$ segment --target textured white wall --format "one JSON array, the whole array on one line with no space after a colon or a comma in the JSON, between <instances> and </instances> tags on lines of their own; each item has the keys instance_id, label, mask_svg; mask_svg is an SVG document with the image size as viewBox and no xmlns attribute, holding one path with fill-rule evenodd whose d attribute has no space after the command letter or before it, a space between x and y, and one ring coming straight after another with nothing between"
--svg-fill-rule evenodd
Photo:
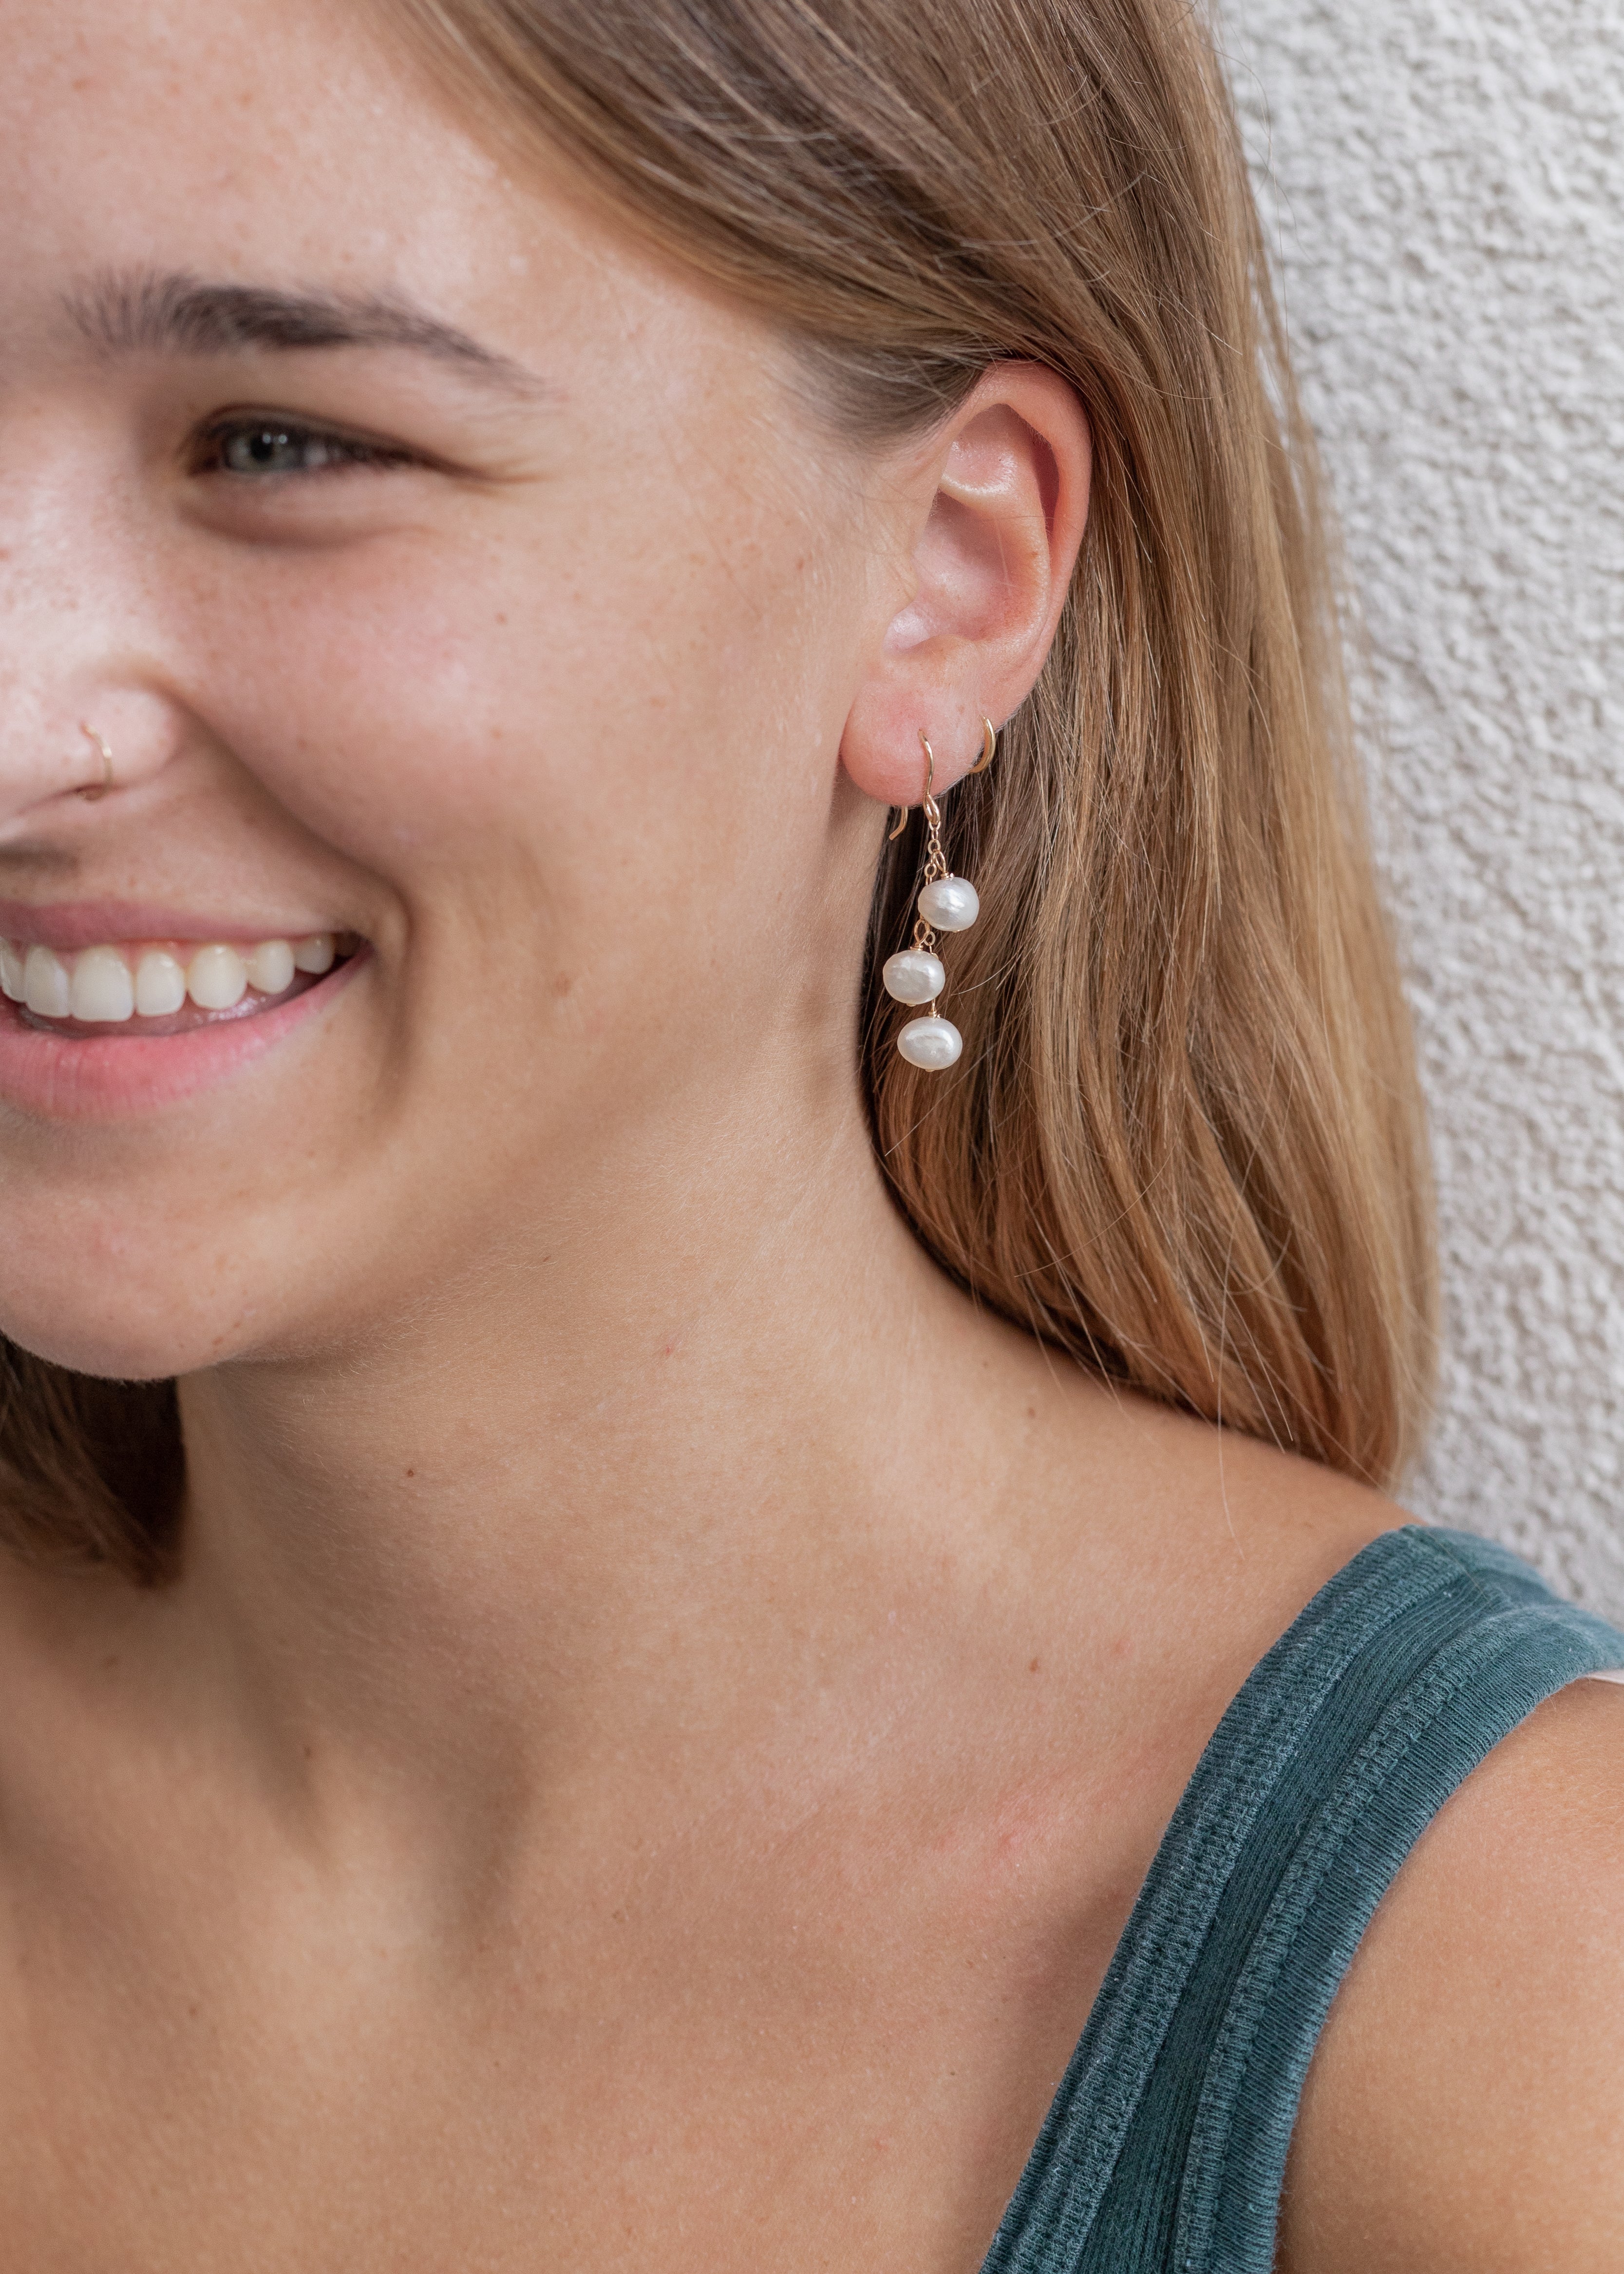
<instances>
[{"instance_id":1,"label":"textured white wall","mask_svg":"<svg viewBox=\"0 0 1624 2274\"><path fill-rule=\"evenodd\" d=\"M1246 125L1309 408L1322 440L1372 650L1367 689L1378 832L1405 944L1434 1128L1448 1302L1441 1406L1431 1453L1408 1498L1424 1516L1501 1536L1570 1594L1624 1617L1624 0L1222 0L1223 41Z\"/></svg>"}]
</instances>

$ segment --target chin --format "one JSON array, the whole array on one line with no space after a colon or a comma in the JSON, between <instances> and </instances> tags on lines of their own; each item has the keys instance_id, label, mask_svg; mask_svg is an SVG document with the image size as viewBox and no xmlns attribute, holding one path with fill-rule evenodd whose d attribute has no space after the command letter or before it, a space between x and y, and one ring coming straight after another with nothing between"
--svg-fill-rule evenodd
<instances>
[{"instance_id":1,"label":"chin","mask_svg":"<svg viewBox=\"0 0 1624 2274\"><path fill-rule=\"evenodd\" d=\"M15 1345L48 1362L83 1374L127 1382L163 1381L237 1355L219 1336L208 1336L195 1320L169 1329L151 1314L114 1301L99 1305L93 1315L81 1295L76 1302L21 1304L9 1299L0 1313L0 1332Z\"/></svg>"},{"instance_id":2,"label":"chin","mask_svg":"<svg viewBox=\"0 0 1624 2274\"><path fill-rule=\"evenodd\" d=\"M207 1143L177 1144L120 1172L88 1174L71 1151L56 1176L13 1177L8 1194L12 1231L0 1261L0 1334L43 1359L87 1374L127 1381L160 1380L246 1359L293 1354L342 1336L351 1313L364 1308L376 1271L355 1267L386 1252L387 1224L398 1196L360 1193L316 1130L310 1143L323 1173L295 1157L295 1176L279 1182L270 1164Z\"/></svg>"},{"instance_id":3,"label":"chin","mask_svg":"<svg viewBox=\"0 0 1624 2274\"><path fill-rule=\"evenodd\" d=\"M168 1241L153 1224L119 1231L107 1218L57 1209L44 1236L11 1243L0 1287L0 1330L11 1342L48 1361L83 1374L125 1381L162 1380L233 1359L248 1347L269 1288L256 1282L252 1254L232 1256L223 1239Z\"/></svg>"}]
</instances>

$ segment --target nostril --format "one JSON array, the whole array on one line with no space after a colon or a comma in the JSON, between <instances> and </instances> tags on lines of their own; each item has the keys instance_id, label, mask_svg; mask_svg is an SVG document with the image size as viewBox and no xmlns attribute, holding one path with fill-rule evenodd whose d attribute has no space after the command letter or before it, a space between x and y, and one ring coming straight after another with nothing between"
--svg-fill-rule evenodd
<instances>
[{"instance_id":1,"label":"nostril","mask_svg":"<svg viewBox=\"0 0 1624 2274\"><path fill-rule=\"evenodd\" d=\"M40 701L10 673L11 654L0 652L0 846L34 837L41 827L82 835L92 817L75 825L65 817L81 802L95 806L113 790L121 794L108 813L122 813L123 793L144 787L187 749L197 732L169 700L155 690L90 681L62 689L60 700Z\"/></svg>"}]
</instances>

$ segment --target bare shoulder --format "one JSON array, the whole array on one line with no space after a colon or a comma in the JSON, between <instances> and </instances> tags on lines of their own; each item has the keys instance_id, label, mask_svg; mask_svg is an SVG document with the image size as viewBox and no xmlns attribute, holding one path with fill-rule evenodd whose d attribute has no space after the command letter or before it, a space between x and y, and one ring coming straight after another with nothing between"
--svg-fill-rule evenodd
<instances>
[{"instance_id":1,"label":"bare shoulder","mask_svg":"<svg viewBox=\"0 0 1624 2274\"><path fill-rule=\"evenodd\" d=\"M1447 1803L1414 1849L1378 1910L1339 1993L1311 2069L1290 2157L1282 2221L1281 2274L1615 2274L1624 2263L1624 1688L1586 1680L1556 1694L1500 1744Z\"/></svg>"},{"instance_id":2,"label":"bare shoulder","mask_svg":"<svg viewBox=\"0 0 1624 2274\"><path fill-rule=\"evenodd\" d=\"M1209 1729L1257 1661L1320 1589L1372 1540L1411 1519L1380 1492L1304 1458L1106 1385L1063 1376L1047 1394L1034 1390L1046 1450L1028 1502L1048 1530L1040 1564L1048 1574L1065 1570L1070 1541L1089 1560L1086 1593L1116 1606L1134 1638L1133 1658L1157 1661L1155 1680L1181 1688L1193 1683Z\"/></svg>"}]
</instances>

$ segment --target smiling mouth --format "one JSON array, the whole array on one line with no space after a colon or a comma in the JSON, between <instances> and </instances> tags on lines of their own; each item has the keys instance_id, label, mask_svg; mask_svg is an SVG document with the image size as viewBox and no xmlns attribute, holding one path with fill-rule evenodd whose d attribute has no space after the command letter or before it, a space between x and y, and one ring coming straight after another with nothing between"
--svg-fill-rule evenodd
<instances>
[{"instance_id":1,"label":"smiling mouth","mask_svg":"<svg viewBox=\"0 0 1624 2274\"><path fill-rule=\"evenodd\" d=\"M353 933L320 933L296 937L274 937L254 943L156 941L88 946L76 953L60 953L42 945L0 938L0 991L16 1007L22 1025L69 1040L125 1035L160 1038L229 1020L239 1020L279 1006L318 985L328 974L358 953L364 943Z\"/></svg>"}]
</instances>

